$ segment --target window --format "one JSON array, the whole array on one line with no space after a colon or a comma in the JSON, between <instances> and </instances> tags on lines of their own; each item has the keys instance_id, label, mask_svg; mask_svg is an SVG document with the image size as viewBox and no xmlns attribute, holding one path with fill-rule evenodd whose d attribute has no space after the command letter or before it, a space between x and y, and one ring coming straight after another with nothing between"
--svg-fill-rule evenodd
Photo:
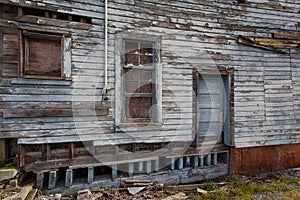
<instances>
[{"instance_id":1,"label":"window","mask_svg":"<svg viewBox=\"0 0 300 200\"><path fill-rule=\"evenodd\" d=\"M22 60L22 64L21 75L24 77L64 78L70 77L71 60L70 55L70 50L69 46L71 40L61 35L38 33L23 31L22 34L22 46L21 50Z\"/></svg>"},{"instance_id":2,"label":"window","mask_svg":"<svg viewBox=\"0 0 300 200\"><path fill-rule=\"evenodd\" d=\"M153 42L145 42L128 40L124 40L124 49L125 49L122 75L123 79L123 84L124 104L124 121L153 121L154 109L152 109L155 104L155 91L153 91L155 84L154 76L155 68L155 51Z\"/></svg>"},{"instance_id":3,"label":"window","mask_svg":"<svg viewBox=\"0 0 300 200\"><path fill-rule=\"evenodd\" d=\"M116 82L117 88L121 88L117 92L116 106L117 108L116 118L117 124L132 123L144 123L161 122L161 79L159 51L159 40L157 37L129 35L124 36L118 39L117 40L118 50L121 46L121 51L117 53L117 61Z\"/></svg>"}]
</instances>

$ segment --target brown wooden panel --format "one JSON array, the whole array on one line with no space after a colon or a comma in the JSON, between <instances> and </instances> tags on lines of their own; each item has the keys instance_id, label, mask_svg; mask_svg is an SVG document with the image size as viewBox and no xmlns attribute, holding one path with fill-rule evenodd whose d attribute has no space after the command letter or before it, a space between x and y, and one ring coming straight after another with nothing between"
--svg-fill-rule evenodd
<instances>
[{"instance_id":1,"label":"brown wooden panel","mask_svg":"<svg viewBox=\"0 0 300 200\"><path fill-rule=\"evenodd\" d=\"M2 61L2 73L3 77L18 77L19 73L19 47L18 40L19 42L18 29L16 28L9 28L5 27L7 28L3 28L3 33L2 56L3 54Z\"/></svg>"},{"instance_id":2,"label":"brown wooden panel","mask_svg":"<svg viewBox=\"0 0 300 200\"><path fill-rule=\"evenodd\" d=\"M230 173L234 175L240 175L253 176L260 173L264 173L281 170L289 168L298 167L300 164L300 154L299 156L300 148L300 144L292 144L288 145L267 146L263 147L238 148L231 148L230 153Z\"/></svg>"},{"instance_id":3,"label":"brown wooden panel","mask_svg":"<svg viewBox=\"0 0 300 200\"><path fill-rule=\"evenodd\" d=\"M25 75L38 75L55 76L60 77L61 75L61 41L59 40L52 40L37 38L33 38L29 37L27 38L28 42L28 46L25 47L28 54L25 56L28 56L28 61L26 64Z\"/></svg>"}]
</instances>

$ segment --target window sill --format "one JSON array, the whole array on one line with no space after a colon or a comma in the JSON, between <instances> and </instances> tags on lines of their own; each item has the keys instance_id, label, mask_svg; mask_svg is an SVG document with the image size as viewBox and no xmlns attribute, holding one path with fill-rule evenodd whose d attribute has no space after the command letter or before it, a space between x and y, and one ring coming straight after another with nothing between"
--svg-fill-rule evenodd
<instances>
[{"instance_id":1,"label":"window sill","mask_svg":"<svg viewBox=\"0 0 300 200\"><path fill-rule=\"evenodd\" d=\"M66 86L70 86L72 84L72 80L64 79L49 79L31 78L15 78L11 80L11 84L20 85L49 85Z\"/></svg>"},{"instance_id":2,"label":"window sill","mask_svg":"<svg viewBox=\"0 0 300 200\"><path fill-rule=\"evenodd\" d=\"M162 129L163 125L161 122L125 122L127 123L122 123L116 126L116 130L119 131L131 132L138 131L158 131Z\"/></svg>"}]
</instances>

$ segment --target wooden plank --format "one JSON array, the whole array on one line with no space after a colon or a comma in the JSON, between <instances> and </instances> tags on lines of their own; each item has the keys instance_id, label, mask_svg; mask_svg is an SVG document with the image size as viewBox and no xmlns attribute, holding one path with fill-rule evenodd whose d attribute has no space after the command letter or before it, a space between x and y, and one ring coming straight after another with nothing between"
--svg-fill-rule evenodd
<instances>
[{"instance_id":1,"label":"wooden plank","mask_svg":"<svg viewBox=\"0 0 300 200\"><path fill-rule=\"evenodd\" d=\"M133 163L129 163L128 166L128 176L131 177L133 176L134 172L134 164Z\"/></svg>"},{"instance_id":2,"label":"wooden plank","mask_svg":"<svg viewBox=\"0 0 300 200\"><path fill-rule=\"evenodd\" d=\"M71 109L38 109L40 110L32 109L23 109L20 113L20 110L18 109L4 109L3 113L3 117L6 118L16 118L43 117L69 117L74 115L73 110ZM94 108L93 111L94 109L97 113L97 115L108 115L108 109L106 108L103 109L103 108L98 109ZM74 111L78 114L80 114L77 109L77 113L76 111Z\"/></svg>"},{"instance_id":3,"label":"wooden plank","mask_svg":"<svg viewBox=\"0 0 300 200\"><path fill-rule=\"evenodd\" d=\"M15 78L17 79L12 79L11 82L12 84L21 85L50 85L65 86L69 86L73 83L71 81L67 80L50 80L52 79L44 80L40 79L20 78Z\"/></svg>"},{"instance_id":4,"label":"wooden plank","mask_svg":"<svg viewBox=\"0 0 300 200\"><path fill-rule=\"evenodd\" d=\"M49 189L54 189L56 187L57 179L57 171L50 171L49 174L48 190Z\"/></svg>"},{"instance_id":5,"label":"wooden plank","mask_svg":"<svg viewBox=\"0 0 300 200\"><path fill-rule=\"evenodd\" d=\"M177 157L176 164L176 168L180 170L183 169L184 165L183 161L183 157L179 157L178 159Z\"/></svg>"},{"instance_id":6,"label":"wooden plank","mask_svg":"<svg viewBox=\"0 0 300 200\"><path fill-rule=\"evenodd\" d=\"M198 167L199 163L198 156L192 156L191 159L191 166L194 168Z\"/></svg>"},{"instance_id":7,"label":"wooden plank","mask_svg":"<svg viewBox=\"0 0 300 200\"><path fill-rule=\"evenodd\" d=\"M39 172L41 173L37 173L36 178L36 185L38 189L43 189L44 185L44 180L45 176L44 172Z\"/></svg>"},{"instance_id":8,"label":"wooden plank","mask_svg":"<svg viewBox=\"0 0 300 200\"><path fill-rule=\"evenodd\" d=\"M89 167L88 170L88 172L87 183L90 184L93 182L94 178L94 168L93 167Z\"/></svg>"},{"instance_id":9,"label":"wooden plank","mask_svg":"<svg viewBox=\"0 0 300 200\"><path fill-rule=\"evenodd\" d=\"M18 17L14 19L17 21L22 22L35 24L39 24L39 22L46 26L53 26L65 28L76 29L88 30L92 28L92 24L74 22L70 22L62 20L57 19L53 19L44 17L29 15L23 15L22 17Z\"/></svg>"},{"instance_id":10,"label":"wooden plank","mask_svg":"<svg viewBox=\"0 0 300 200\"><path fill-rule=\"evenodd\" d=\"M112 176L111 174L112 177L113 182L117 177L117 168L118 170L117 165L112 165L111 167L112 171Z\"/></svg>"},{"instance_id":11,"label":"wooden plank","mask_svg":"<svg viewBox=\"0 0 300 200\"><path fill-rule=\"evenodd\" d=\"M3 34L2 27L0 27L0 80L2 80L2 76L3 60L3 51L4 53L3 48ZM1 16L2 14L3 9L4 8L0 9L0 17L3 17Z\"/></svg>"},{"instance_id":12,"label":"wooden plank","mask_svg":"<svg viewBox=\"0 0 300 200\"><path fill-rule=\"evenodd\" d=\"M42 160L44 161L48 161L50 159L51 155L51 146L48 144L43 144L42 147Z\"/></svg>"},{"instance_id":13,"label":"wooden plank","mask_svg":"<svg viewBox=\"0 0 300 200\"><path fill-rule=\"evenodd\" d=\"M175 166L176 158L169 158L170 160L169 168L172 170L175 170Z\"/></svg>"},{"instance_id":14,"label":"wooden plank","mask_svg":"<svg viewBox=\"0 0 300 200\"><path fill-rule=\"evenodd\" d=\"M68 169L66 170L65 181L65 187L71 187L73 184L74 175L74 171L72 169Z\"/></svg>"},{"instance_id":15,"label":"wooden plank","mask_svg":"<svg viewBox=\"0 0 300 200\"><path fill-rule=\"evenodd\" d=\"M151 160L147 160L149 161L146 161L146 172L148 175L151 174L152 169L151 166Z\"/></svg>"},{"instance_id":16,"label":"wooden plank","mask_svg":"<svg viewBox=\"0 0 300 200\"><path fill-rule=\"evenodd\" d=\"M38 189L32 189L29 193L26 198L26 200L34 200L35 197L38 191Z\"/></svg>"},{"instance_id":17,"label":"wooden plank","mask_svg":"<svg viewBox=\"0 0 300 200\"><path fill-rule=\"evenodd\" d=\"M69 38L63 37L63 52L62 56L63 68L63 76L66 78L71 78L71 69L72 67L71 58L72 60L71 55L71 38Z\"/></svg>"}]
</instances>

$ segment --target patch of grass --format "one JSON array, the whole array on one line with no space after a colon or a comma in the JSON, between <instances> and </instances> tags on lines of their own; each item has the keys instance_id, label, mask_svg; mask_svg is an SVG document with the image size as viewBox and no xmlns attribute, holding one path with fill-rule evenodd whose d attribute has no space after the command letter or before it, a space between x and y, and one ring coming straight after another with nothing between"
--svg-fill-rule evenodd
<instances>
[{"instance_id":1,"label":"patch of grass","mask_svg":"<svg viewBox=\"0 0 300 200\"><path fill-rule=\"evenodd\" d=\"M245 177L239 176L233 176L226 179L226 184L218 184L218 182L212 181L207 182L202 188L209 192L206 194L194 194L190 195L193 199L200 200L252 200L258 197L263 197L269 200L275 200L274 198L282 200L300 200L300 178L294 177L287 175L278 175L274 176L261 180L253 179L249 179Z\"/></svg>"},{"instance_id":2,"label":"patch of grass","mask_svg":"<svg viewBox=\"0 0 300 200\"><path fill-rule=\"evenodd\" d=\"M230 191L231 195L235 196L252 195L256 193L271 192L275 191L273 190L275 189L264 185L263 185L251 183L247 183L240 186L237 186Z\"/></svg>"},{"instance_id":3,"label":"patch of grass","mask_svg":"<svg viewBox=\"0 0 300 200\"><path fill-rule=\"evenodd\" d=\"M218 191L214 191L216 192L210 192L206 194L201 195L201 196L195 195L191 196L197 200L229 200L229 198L224 192Z\"/></svg>"},{"instance_id":4,"label":"patch of grass","mask_svg":"<svg viewBox=\"0 0 300 200\"><path fill-rule=\"evenodd\" d=\"M300 191L294 190L289 192L288 192L281 196L280 199L281 200L299 200L300 198Z\"/></svg>"},{"instance_id":5,"label":"patch of grass","mask_svg":"<svg viewBox=\"0 0 300 200\"><path fill-rule=\"evenodd\" d=\"M208 191L212 191L220 189L220 185L219 185L216 183L212 181L210 181L205 184L205 189Z\"/></svg>"}]
</instances>

